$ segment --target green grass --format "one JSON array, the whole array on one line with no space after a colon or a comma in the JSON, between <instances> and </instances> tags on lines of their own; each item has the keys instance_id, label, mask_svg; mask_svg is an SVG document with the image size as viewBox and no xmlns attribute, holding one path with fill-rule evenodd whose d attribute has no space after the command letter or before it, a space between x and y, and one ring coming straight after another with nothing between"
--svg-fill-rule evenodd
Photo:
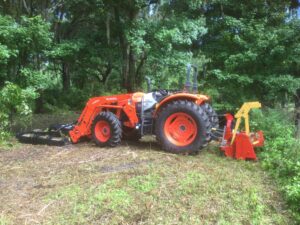
<instances>
[{"instance_id":1,"label":"green grass","mask_svg":"<svg viewBox=\"0 0 300 225\"><path fill-rule=\"evenodd\" d=\"M273 224L288 224L288 219L273 208L271 197L266 189L271 184L265 183L265 178L257 163L231 160L207 152L197 156L177 156L171 155L168 160L159 160L138 171L133 174L126 172L114 174L108 178L101 185L83 186L74 185L62 188L46 197L47 201L55 200L63 203L56 216L52 217L51 224L62 224L91 223L98 221L102 224L133 224L137 223L156 224Z\"/></svg>"},{"instance_id":2,"label":"green grass","mask_svg":"<svg viewBox=\"0 0 300 225\"><path fill-rule=\"evenodd\" d=\"M186 156L170 154L160 151L159 146L152 142L145 141L139 144L123 145L114 149L108 148L98 148L91 144L82 144L71 146L65 149L41 146L21 146L19 150L3 152L2 169L0 173L2 181L8 180L5 196L0 195L0 200L7 203L0 205L0 212L9 212L0 221L9 218L13 224L23 224L33 222L40 224L137 224L265 224L293 224L287 211L276 186L260 167L260 163L232 160L224 157L215 147L211 146L195 156ZM29 183L34 176L33 183Z\"/></svg>"},{"instance_id":3,"label":"green grass","mask_svg":"<svg viewBox=\"0 0 300 225\"><path fill-rule=\"evenodd\" d=\"M132 197L125 189L121 188L116 188L115 180L111 180L106 183L97 187L92 187L85 189L82 188L77 185L73 185L62 189L46 197L46 202L55 201L61 201L65 204L62 212L56 215L57 217L53 219L50 223L55 224L66 224L87 223L85 222L96 220L98 216L105 212L114 212L125 218L128 214L127 210L133 202Z\"/></svg>"},{"instance_id":4,"label":"green grass","mask_svg":"<svg viewBox=\"0 0 300 225\"><path fill-rule=\"evenodd\" d=\"M6 217L4 215L0 215L0 225L7 225L11 224L10 220Z\"/></svg>"},{"instance_id":5,"label":"green grass","mask_svg":"<svg viewBox=\"0 0 300 225\"><path fill-rule=\"evenodd\" d=\"M127 185L135 190L139 192L145 193L149 193L151 191L159 187L160 177L160 176L154 173L151 173L146 175L134 176L133 178L129 179Z\"/></svg>"}]
</instances>

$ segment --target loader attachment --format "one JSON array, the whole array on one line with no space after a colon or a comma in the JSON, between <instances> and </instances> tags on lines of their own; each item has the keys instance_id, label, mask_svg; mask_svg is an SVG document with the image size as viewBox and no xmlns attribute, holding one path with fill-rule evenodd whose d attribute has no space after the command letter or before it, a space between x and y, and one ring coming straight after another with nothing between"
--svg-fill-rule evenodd
<instances>
[{"instance_id":1,"label":"loader attachment","mask_svg":"<svg viewBox=\"0 0 300 225\"><path fill-rule=\"evenodd\" d=\"M54 146L61 146L66 145L71 143L69 139L68 132L72 129L74 125L72 124L57 124L55 125L51 125L48 129L44 130L37 129L29 132L22 132L17 134L16 137L21 143L34 144L42 144Z\"/></svg>"}]
</instances>

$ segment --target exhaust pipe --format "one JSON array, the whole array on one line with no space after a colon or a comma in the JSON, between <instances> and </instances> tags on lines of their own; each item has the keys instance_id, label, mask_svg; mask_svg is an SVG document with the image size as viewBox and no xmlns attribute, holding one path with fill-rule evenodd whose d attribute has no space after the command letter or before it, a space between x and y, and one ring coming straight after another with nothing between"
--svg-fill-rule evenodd
<instances>
[{"instance_id":1,"label":"exhaust pipe","mask_svg":"<svg viewBox=\"0 0 300 225\"><path fill-rule=\"evenodd\" d=\"M190 79L191 65L192 64L187 64L187 71L186 80L184 88L184 91L189 92L190 92L190 89L192 85L191 84Z\"/></svg>"},{"instance_id":2,"label":"exhaust pipe","mask_svg":"<svg viewBox=\"0 0 300 225\"><path fill-rule=\"evenodd\" d=\"M150 77L146 76L145 78L147 83L147 91L148 93L151 92L151 81Z\"/></svg>"},{"instance_id":3,"label":"exhaust pipe","mask_svg":"<svg viewBox=\"0 0 300 225\"><path fill-rule=\"evenodd\" d=\"M198 78L198 67L194 65L190 64L187 64L187 69L186 82L184 87L184 91L189 92L191 92L191 86L192 88L192 93L197 93L198 91L197 76ZM193 67L193 85L191 84L190 79L191 70Z\"/></svg>"},{"instance_id":4,"label":"exhaust pipe","mask_svg":"<svg viewBox=\"0 0 300 225\"><path fill-rule=\"evenodd\" d=\"M193 93L196 94L198 93L198 84L197 80L198 74L198 67L194 65L193 66L194 71L194 75L193 79L194 77L193 82Z\"/></svg>"}]
</instances>

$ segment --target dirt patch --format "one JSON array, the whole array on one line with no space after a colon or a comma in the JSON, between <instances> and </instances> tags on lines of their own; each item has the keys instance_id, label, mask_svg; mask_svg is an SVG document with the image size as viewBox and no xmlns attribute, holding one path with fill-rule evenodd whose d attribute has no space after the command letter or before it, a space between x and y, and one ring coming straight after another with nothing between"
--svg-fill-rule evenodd
<instances>
[{"instance_id":1,"label":"dirt patch","mask_svg":"<svg viewBox=\"0 0 300 225\"><path fill-rule=\"evenodd\" d=\"M151 161L147 160L142 160L128 163L127 160L135 160L139 152L133 152L134 146L131 148L126 144L114 149L105 148L100 149L92 143L81 143L76 145L70 145L62 147L57 147L38 145L27 145L19 144L16 148L9 151L0 151L0 201L7 203L0 206L0 212L7 214L12 218L13 223L19 224L40 222L40 214L36 219L36 215L44 205L43 201L43 197L57 188L71 184L76 180L76 183L87 183L86 175L90 175L91 171L96 174L122 171L138 167Z\"/></svg>"},{"instance_id":2,"label":"dirt patch","mask_svg":"<svg viewBox=\"0 0 300 225\"><path fill-rule=\"evenodd\" d=\"M258 163L244 162L229 160L220 155L217 151L208 148L196 156L181 156L163 152L152 137L148 137L137 143L129 143L125 142L117 148L98 148L92 143L83 143L61 147L57 147L37 145L18 145L9 151L0 151L0 201L6 204L0 204L0 223L3 218L11 224L183 224L196 224L200 221L205 221L209 224L215 224L223 220L232 223L250 224L256 221L260 223L284 224L289 222L289 215L284 209L284 205L276 188L270 180L261 170ZM256 212L247 213L248 209Z\"/></svg>"},{"instance_id":3,"label":"dirt patch","mask_svg":"<svg viewBox=\"0 0 300 225\"><path fill-rule=\"evenodd\" d=\"M100 168L100 171L103 173L110 173L124 171L130 169L137 168L139 165L144 164L148 164L152 162L153 161L147 160L140 160L142 161L137 161L129 163L123 163L119 165L113 166L104 166Z\"/></svg>"}]
</instances>

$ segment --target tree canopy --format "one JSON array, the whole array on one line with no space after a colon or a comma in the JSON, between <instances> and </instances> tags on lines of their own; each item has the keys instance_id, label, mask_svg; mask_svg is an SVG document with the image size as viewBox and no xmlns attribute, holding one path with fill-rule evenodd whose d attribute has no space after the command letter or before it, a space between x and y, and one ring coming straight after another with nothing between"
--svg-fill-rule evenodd
<instances>
[{"instance_id":1,"label":"tree canopy","mask_svg":"<svg viewBox=\"0 0 300 225\"><path fill-rule=\"evenodd\" d=\"M261 154L263 167L269 169L279 184L296 220L300 222L300 169L299 154L300 122L300 0L253 0L249 1L229 0L0 0L0 147L2 141L8 139L15 115L23 120L29 117L32 113L51 112L82 109L88 99L94 96L106 95L146 90L145 77L151 78L154 89L163 89L182 90L185 82L186 66L189 62L198 66L200 75L198 79L200 92L209 95L216 110L235 111L243 102L256 100L273 109L256 115L252 114L254 119L253 126L264 130L266 137L265 151ZM294 109L297 130L292 122L287 118ZM292 110L273 110L277 107L291 106ZM294 138L295 129L297 133L298 140Z\"/></svg>"},{"instance_id":2,"label":"tree canopy","mask_svg":"<svg viewBox=\"0 0 300 225\"><path fill-rule=\"evenodd\" d=\"M127 1L109 0L54 0L50 1L20 0L0 0L0 87L4 88L8 81L23 89L30 88L36 94L35 111L46 111L59 106L81 108L85 103L86 99L94 95L141 90L145 88L144 81L145 75L151 78L155 88L181 89L185 79L186 64L192 62L200 68L199 84L201 92L208 93L221 109L235 107L246 101L257 99L269 106L289 102L294 98L299 98L297 91L300 86L299 72L300 66L300 43L299 0L272 1L258 0L245 2L234 0L216 0L208 1L174 0L170 1L160 0L133 0Z\"/></svg>"}]
</instances>

